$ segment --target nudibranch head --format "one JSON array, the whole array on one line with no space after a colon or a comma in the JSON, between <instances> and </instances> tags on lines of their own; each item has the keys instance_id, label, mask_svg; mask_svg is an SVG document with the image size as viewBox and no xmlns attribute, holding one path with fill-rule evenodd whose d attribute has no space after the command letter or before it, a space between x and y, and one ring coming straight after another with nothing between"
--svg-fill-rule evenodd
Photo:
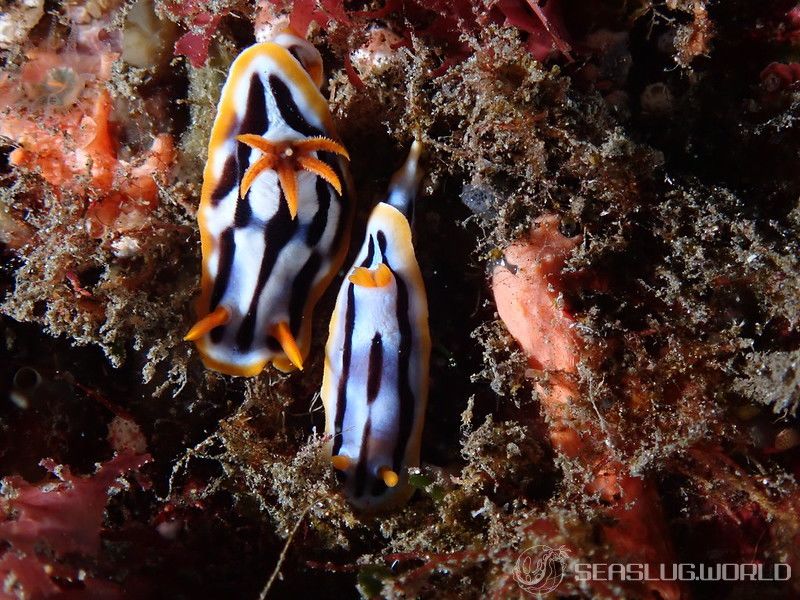
<instances>
[{"instance_id":1,"label":"nudibranch head","mask_svg":"<svg viewBox=\"0 0 800 600\"><path fill-rule=\"evenodd\" d=\"M321 56L319 52L311 43L299 36L288 27L280 31L275 32L272 42L277 44L286 48L291 55L300 63L311 78L317 88L321 88L323 81L323 64Z\"/></svg>"}]
</instances>

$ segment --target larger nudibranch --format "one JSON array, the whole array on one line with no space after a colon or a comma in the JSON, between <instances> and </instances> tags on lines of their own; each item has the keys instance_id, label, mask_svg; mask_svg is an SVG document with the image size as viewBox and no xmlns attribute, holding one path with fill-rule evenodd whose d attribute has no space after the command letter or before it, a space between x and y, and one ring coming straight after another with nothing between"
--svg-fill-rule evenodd
<instances>
[{"instance_id":1,"label":"larger nudibranch","mask_svg":"<svg viewBox=\"0 0 800 600\"><path fill-rule=\"evenodd\" d=\"M195 341L206 366L229 375L255 376L270 362L283 371L302 368L310 347L312 311L318 299L340 267L348 246L353 203L345 149L338 143L326 101L319 90L322 80L321 54L307 41L285 31L269 42L256 44L243 51L232 65L222 92L210 140L198 215L203 255L201 293L198 303L199 320L184 338Z\"/></svg>"},{"instance_id":2,"label":"larger nudibranch","mask_svg":"<svg viewBox=\"0 0 800 600\"><path fill-rule=\"evenodd\" d=\"M413 207L421 174L418 167L421 145L415 141L407 162L394 177L387 199L375 206L369 218L364 245L339 292L330 327L321 395L326 411L326 432L330 437L329 449L338 475L344 479L346 495L355 507L368 511L391 508L405 502L413 491L408 480L408 469L419 465L420 443L428 391L430 344L426 291L413 248L411 226Z\"/></svg>"}]
</instances>

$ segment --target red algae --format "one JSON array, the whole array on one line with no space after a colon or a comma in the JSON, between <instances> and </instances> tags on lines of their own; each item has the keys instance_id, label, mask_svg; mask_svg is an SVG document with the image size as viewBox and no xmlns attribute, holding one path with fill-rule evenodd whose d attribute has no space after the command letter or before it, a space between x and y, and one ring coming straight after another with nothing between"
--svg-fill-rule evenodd
<instances>
[{"instance_id":1,"label":"red algae","mask_svg":"<svg viewBox=\"0 0 800 600\"><path fill-rule=\"evenodd\" d=\"M175 43L175 54L186 56L192 66L199 69L206 63L212 36L216 31L222 18L229 12L224 9L215 11L209 9L205 2L197 0L189 1L179 1L167 3L167 10L176 18L183 22L189 31L181 35Z\"/></svg>"},{"instance_id":2,"label":"red algae","mask_svg":"<svg viewBox=\"0 0 800 600\"><path fill-rule=\"evenodd\" d=\"M488 24L502 22L525 32L527 48L536 59L543 62L561 54L571 61L570 46L561 15L560 1L556 0L541 4L536 0L493 0L485 7L472 0L443 0L402 2L398 0L387 0L381 8L348 12L342 0L302 0L290 3L283 0L261 0L259 9L262 14L287 14L289 26L302 35L307 35L312 25L324 29L334 23L361 34L375 21L394 17L400 39L392 43L393 47L411 46L413 35L420 36L440 46L447 57L437 72L441 73L447 66L457 63L474 52L463 36L473 35ZM359 78L348 70L348 78L358 87ZM423 26L414 26L418 23L428 23Z\"/></svg>"},{"instance_id":3,"label":"red algae","mask_svg":"<svg viewBox=\"0 0 800 600\"><path fill-rule=\"evenodd\" d=\"M90 556L96 555L100 547L100 534L103 515L109 492L119 489L124 485L116 480L126 472L139 468L151 460L148 455L121 454L100 466L92 477L75 477L67 467L55 464L52 460L46 460L41 463L59 481L35 486L17 478L7 478L3 480L3 505L5 520L0 525L0 535L16 549L29 553L35 553L37 544L45 540L56 553L65 555L73 552Z\"/></svg>"},{"instance_id":4,"label":"red algae","mask_svg":"<svg viewBox=\"0 0 800 600\"><path fill-rule=\"evenodd\" d=\"M56 477L56 481L35 485L16 477L3 479L0 505L3 510L3 519L0 523L0 538L8 545L0 557L0 572L3 576L5 592L14 597L49 597L63 591L58 582L85 580L88 593L92 587L118 593L117 586L99 581L94 585L93 578L78 574L78 568L56 562L68 556L80 555L86 558L96 557L100 549L102 522L109 494L124 488L128 485L120 479L123 474L140 468L150 460L149 455L119 454L99 467L93 475L86 477L73 476L67 467L45 460L41 464Z\"/></svg>"}]
</instances>

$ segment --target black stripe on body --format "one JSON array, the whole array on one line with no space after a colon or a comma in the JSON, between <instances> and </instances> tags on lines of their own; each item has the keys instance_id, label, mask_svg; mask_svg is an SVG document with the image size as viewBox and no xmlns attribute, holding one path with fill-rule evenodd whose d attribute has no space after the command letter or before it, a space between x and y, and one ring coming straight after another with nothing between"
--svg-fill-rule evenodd
<instances>
[{"instance_id":1,"label":"black stripe on body","mask_svg":"<svg viewBox=\"0 0 800 600\"><path fill-rule=\"evenodd\" d=\"M371 342L368 366L367 395L367 403L372 404L376 399L380 389L383 369L383 352L382 337L380 333L376 332Z\"/></svg>"},{"instance_id":2,"label":"black stripe on body","mask_svg":"<svg viewBox=\"0 0 800 600\"><path fill-rule=\"evenodd\" d=\"M345 309L344 340L342 367L338 384L334 429L334 443L332 455L337 455L343 443L342 430L347 400L346 393L352 355L352 336L355 320L355 299L354 284L348 283L347 297ZM369 266L373 259L375 247L374 240L370 235L367 254L360 266L365 267Z\"/></svg>"},{"instance_id":3,"label":"black stripe on body","mask_svg":"<svg viewBox=\"0 0 800 600\"><path fill-rule=\"evenodd\" d=\"M305 118L294 100L289 88L279 76L272 74L269 77L269 85L282 118L286 122L288 126L300 133L309 137L320 136L324 136L325 132L309 123Z\"/></svg>"},{"instance_id":4,"label":"black stripe on body","mask_svg":"<svg viewBox=\"0 0 800 600\"><path fill-rule=\"evenodd\" d=\"M233 264L235 247L234 235L235 231L231 226L222 232L219 239L219 253L217 273L213 286L210 298L209 309L209 313L214 311L219 304L228 286L231 274ZM217 343L221 340L224 332L224 326L218 326L211 331L211 338L212 342Z\"/></svg>"},{"instance_id":5,"label":"black stripe on body","mask_svg":"<svg viewBox=\"0 0 800 600\"><path fill-rule=\"evenodd\" d=\"M248 310L243 319L236 337L236 343L239 350L245 352L251 348L255 335L256 318L261 295L282 250L292 238L297 228L297 219L291 218L286 200L281 190L278 202L278 209L274 216L268 221L264 230L264 236L265 246L255 290Z\"/></svg>"},{"instance_id":6,"label":"black stripe on body","mask_svg":"<svg viewBox=\"0 0 800 600\"><path fill-rule=\"evenodd\" d=\"M330 153L320 152L318 154L319 159L326 163L336 174L342 184L342 194L333 193L334 198L338 201L340 207L339 218L331 245L331 248L335 251L341 246L344 237L351 220L351 200L349 195L350 191L347 185L347 180L344 176L339 157Z\"/></svg>"},{"instance_id":7,"label":"black stripe on body","mask_svg":"<svg viewBox=\"0 0 800 600\"><path fill-rule=\"evenodd\" d=\"M330 193L329 184L320 177L316 177L316 183L317 211L309 225L306 234L306 245L312 248L318 244L325 230L327 223L330 204Z\"/></svg>"},{"instance_id":8,"label":"black stripe on body","mask_svg":"<svg viewBox=\"0 0 800 600\"><path fill-rule=\"evenodd\" d=\"M377 233L377 238L380 251L385 263L385 255L387 247L387 241L385 233L381 229Z\"/></svg>"},{"instance_id":9,"label":"black stripe on body","mask_svg":"<svg viewBox=\"0 0 800 600\"><path fill-rule=\"evenodd\" d=\"M347 401L347 382L349 377L352 355L352 335L355 319L355 299L354 284L349 282L348 286L345 312L344 335L344 344L342 358L342 367L337 392L337 398L334 429L334 442L332 456L337 455L343 443L342 431Z\"/></svg>"},{"instance_id":10,"label":"black stripe on body","mask_svg":"<svg viewBox=\"0 0 800 600\"><path fill-rule=\"evenodd\" d=\"M377 236L383 259L396 281L397 292L396 316L400 337L400 342L398 350L398 391L400 420L393 457L393 470L399 474L402 467L405 454L414 421L416 407L414 395L409 378L410 372L411 349L413 340L411 324L409 318L409 299L407 286L392 268L384 253L387 246L386 237L383 231L379 231Z\"/></svg>"},{"instance_id":11,"label":"black stripe on body","mask_svg":"<svg viewBox=\"0 0 800 600\"><path fill-rule=\"evenodd\" d=\"M366 256L364 260L360 266L365 267L369 267L373 260L375 249L374 237L370 236L368 244L368 251Z\"/></svg>"},{"instance_id":12,"label":"black stripe on body","mask_svg":"<svg viewBox=\"0 0 800 600\"><path fill-rule=\"evenodd\" d=\"M299 332L312 285L322 262L321 256L316 252L312 253L292 283L292 287L289 306L289 326L290 330L295 337L298 337Z\"/></svg>"},{"instance_id":13,"label":"black stripe on body","mask_svg":"<svg viewBox=\"0 0 800 600\"><path fill-rule=\"evenodd\" d=\"M349 283L345 311L344 342L341 373L338 385L334 429L334 443L332 455L337 455L343 443L342 430L347 400L346 393L352 355L352 334L355 322L355 287L353 283ZM374 240L371 235L368 242L368 249L366 257L360 266L365 267L369 266L373 259L375 247Z\"/></svg>"},{"instance_id":14,"label":"black stripe on body","mask_svg":"<svg viewBox=\"0 0 800 600\"><path fill-rule=\"evenodd\" d=\"M238 177L237 158L235 154L230 154L226 160L223 166L222 172L215 188L212 192L210 197L211 205L216 206L235 189L239 181Z\"/></svg>"},{"instance_id":15,"label":"black stripe on body","mask_svg":"<svg viewBox=\"0 0 800 600\"><path fill-rule=\"evenodd\" d=\"M299 47L296 44L287 48L287 50L292 56L301 66L305 70L305 66L303 62L300 57L298 50Z\"/></svg>"},{"instance_id":16,"label":"black stripe on body","mask_svg":"<svg viewBox=\"0 0 800 600\"><path fill-rule=\"evenodd\" d=\"M241 123L234 127L235 135L249 133L264 135L269 127L269 120L266 107L265 89L258 74L254 73L251 77L245 113ZM211 202L214 207L240 184L242 177L248 166L247 162L249 157L250 149L247 145L239 143L235 155L231 154L225 161L220 178L211 194ZM237 213L240 211L237 203Z\"/></svg>"},{"instance_id":17,"label":"black stripe on body","mask_svg":"<svg viewBox=\"0 0 800 600\"><path fill-rule=\"evenodd\" d=\"M382 339L379 333L376 333L372 340L369 359L367 391L367 401L368 405L372 404L376 398L379 391L382 379L383 359L383 352ZM370 489L371 496L376 497L385 493L388 488L381 477L373 477ZM380 262L387 262L385 255L386 247L386 237L380 229L377 235L380 255ZM366 444L362 451L366 461ZM400 473L399 467L393 467L396 473ZM372 260L370 256L370 261L364 267L372 263ZM355 494L360 497L361 493L358 492ZM373 238L369 238L371 243Z\"/></svg>"},{"instance_id":18,"label":"black stripe on body","mask_svg":"<svg viewBox=\"0 0 800 600\"><path fill-rule=\"evenodd\" d=\"M266 104L266 91L259 75L255 72L251 77L244 117L236 129L237 134L248 134L265 135L269 128L269 120ZM245 172L248 168L251 155L254 151L251 147L238 141L236 151L237 177L236 186L240 185ZM238 198L235 213L235 227L246 227L252 215L252 210L250 204L250 191L244 197Z\"/></svg>"},{"instance_id":19,"label":"black stripe on body","mask_svg":"<svg viewBox=\"0 0 800 600\"><path fill-rule=\"evenodd\" d=\"M244 197L240 198L237 202L234 217L234 228L244 228L250 223L252 216L252 210L250 202L250 191L248 190Z\"/></svg>"},{"instance_id":20,"label":"black stripe on body","mask_svg":"<svg viewBox=\"0 0 800 600\"><path fill-rule=\"evenodd\" d=\"M245 113L243 118L237 129L238 134L251 134L264 135L269 128L269 119L267 114L266 101L266 91L260 77L256 72L251 77Z\"/></svg>"},{"instance_id":21,"label":"black stripe on body","mask_svg":"<svg viewBox=\"0 0 800 600\"><path fill-rule=\"evenodd\" d=\"M364 494L364 490L366 486L367 472L367 460L368 446L371 433L371 417L368 416L364 427L359 454L359 460L356 467L355 474L354 491L355 497L360 497Z\"/></svg>"},{"instance_id":22,"label":"black stripe on body","mask_svg":"<svg viewBox=\"0 0 800 600\"><path fill-rule=\"evenodd\" d=\"M237 188L237 198L234 215L234 227L243 227L247 225L252 215L252 210L250 204L250 190L241 198ZM249 162L252 151L250 147L243 143L237 141L236 154L237 170L238 174L237 181L237 185L240 185L245 173L249 166Z\"/></svg>"}]
</instances>

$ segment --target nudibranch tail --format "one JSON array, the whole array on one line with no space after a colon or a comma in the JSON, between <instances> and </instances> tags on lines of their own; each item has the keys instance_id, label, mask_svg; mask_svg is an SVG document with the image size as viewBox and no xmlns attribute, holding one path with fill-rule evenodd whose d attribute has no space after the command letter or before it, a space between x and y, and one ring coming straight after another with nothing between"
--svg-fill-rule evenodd
<instances>
[{"instance_id":1,"label":"nudibranch tail","mask_svg":"<svg viewBox=\"0 0 800 600\"><path fill-rule=\"evenodd\" d=\"M364 244L340 289L330 324L322 389L332 466L343 481L346 495L355 507L369 512L391 508L403 503L414 493L409 481L409 469L419 466L420 442L427 401L430 351L427 296L413 248L410 219L421 175L419 170L420 144L415 143L407 161L394 177L387 200L376 205L369 218Z\"/></svg>"},{"instance_id":2,"label":"nudibranch tail","mask_svg":"<svg viewBox=\"0 0 800 600\"><path fill-rule=\"evenodd\" d=\"M347 151L338 141L326 99L321 95L322 63L319 53L309 42L285 30L269 41L246 48L232 64L221 94L209 143L198 217L200 227L203 259L201 293L197 304L198 322L186 336L195 343L207 367L237 376L255 376L269 363L282 370L302 369L310 348L312 313L317 302L340 267L347 251L354 206Z\"/></svg>"}]
</instances>

